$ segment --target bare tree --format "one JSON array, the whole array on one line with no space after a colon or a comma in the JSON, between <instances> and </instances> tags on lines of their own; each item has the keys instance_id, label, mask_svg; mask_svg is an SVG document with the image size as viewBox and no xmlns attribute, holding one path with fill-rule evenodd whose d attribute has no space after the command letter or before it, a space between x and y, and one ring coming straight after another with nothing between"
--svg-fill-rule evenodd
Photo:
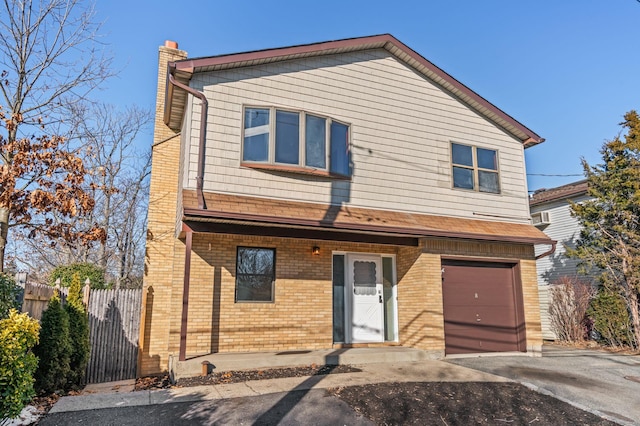
<instances>
[{"instance_id":1,"label":"bare tree","mask_svg":"<svg viewBox=\"0 0 640 426\"><path fill-rule=\"evenodd\" d=\"M104 104L97 104L86 108L73 110L77 122L74 127L77 131L77 136L85 148L85 163L91 171L91 185L97 205L93 219L96 224L107 231L106 238L100 246L96 258L98 265L107 272L115 281L116 287L130 275L136 264L134 260L136 251L144 234L143 212L146 201L146 186L150 169L150 153L146 152L142 155L136 150L135 141L151 122L152 116L151 112L136 106L129 107L121 111L117 110L112 106Z\"/></svg>"},{"instance_id":2,"label":"bare tree","mask_svg":"<svg viewBox=\"0 0 640 426\"><path fill-rule=\"evenodd\" d=\"M100 240L103 236L97 228L87 233L77 233L63 221L54 226L59 218L68 218L87 215L93 208L92 195L82 190L86 171L81 159L68 146L60 130L66 117L67 107L83 100L90 91L110 76L111 60L96 49L99 25L94 20L93 7L86 7L78 0L4 0L1 5L0 18L0 116L6 135L0 135L2 172L0 183L0 270L3 266L10 227L19 226L27 230L26 235L32 237L39 234L67 240Z\"/></svg>"},{"instance_id":3,"label":"bare tree","mask_svg":"<svg viewBox=\"0 0 640 426\"><path fill-rule=\"evenodd\" d=\"M152 115L150 111L134 106L120 111L110 105L97 103L93 104L82 103L73 106L69 112L71 131L70 136L76 145L82 146L79 152L88 171L85 187L95 201L95 208L85 216L74 220L55 216L55 220L65 220L78 232L84 232L96 227L105 230L105 240L86 245L75 245L60 239L54 249L42 239L22 240L29 252L29 266L31 270L48 270L63 264L93 262L106 272L105 279L117 287L124 286L128 287L140 285L142 276L146 218L146 206L148 195L148 178L150 170L150 151L140 152L135 143L151 122Z\"/></svg>"},{"instance_id":4,"label":"bare tree","mask_svg":"<svg viewBox=\"0 0 640 426\"><path fill-rule=\"evenodd\" d=\"M551 326L559 340L573 343L583 341L589 337L589 326L587 316L587 312L591 301L595 296L597 291L595 287L588 282L584 282L576 277L566 276L562 276L552 284L551 291L551 302L549 308Z\"/></svg>"}]
</instances>

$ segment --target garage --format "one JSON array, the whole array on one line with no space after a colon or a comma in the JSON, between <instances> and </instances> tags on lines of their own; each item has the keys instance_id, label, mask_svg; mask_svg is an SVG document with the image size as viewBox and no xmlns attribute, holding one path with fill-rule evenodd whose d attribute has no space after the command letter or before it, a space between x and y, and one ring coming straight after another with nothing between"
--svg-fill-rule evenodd
<instances>
[{"instance_id":1,"label":"garage","mask_svg":"<svg viewBox=\"0 0 640 426\"><path fill-rule=\"evenodd\" d=\"M517 265L508 263L442 260L443 307L444 313L445 351L446 355L491 352L526 351L525 329L521 288L518 278Z\"/></svg>"}]
</instances>

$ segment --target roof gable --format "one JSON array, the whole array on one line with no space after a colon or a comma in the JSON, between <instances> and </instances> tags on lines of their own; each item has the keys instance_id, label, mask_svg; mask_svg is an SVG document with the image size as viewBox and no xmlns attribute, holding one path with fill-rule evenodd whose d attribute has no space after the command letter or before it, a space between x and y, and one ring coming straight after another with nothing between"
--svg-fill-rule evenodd
<instances>
[{"instance_id":1,"label":"roof gable","mask_svg":"<svg viewBox=\"0 0 640 426\"><path fill-rule=\"evenodd\" d=\"M446 92L474 111L524 144L525 148L544 142L543 138L498 108L438 67L389 34L378 35L279 48L181 60L169 64L169 72L175 75L176 79L187 84L194 73L245 67L322 55L330 55L369 49L385 49L392 55L412 68ZM181 126L183 109L185 93L181 90L177 93L169 87L165 112L165 121L172 129Z\"/></svg>"}]
</instances>

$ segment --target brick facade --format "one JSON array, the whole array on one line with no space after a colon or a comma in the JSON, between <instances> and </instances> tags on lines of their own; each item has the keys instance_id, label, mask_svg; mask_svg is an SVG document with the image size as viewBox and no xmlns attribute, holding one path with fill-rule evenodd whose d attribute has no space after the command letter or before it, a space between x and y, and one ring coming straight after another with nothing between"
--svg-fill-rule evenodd
<instances>
[{"instance_id":1,"label":"brick facade","mask_svg":"<svg viewBox=\"0 0 640 426\"><path fill-rule=\"evenodd\" d=\"M439 356L444 355L444 334L441 275L441 254L430 253L428 247L442 242L426 241L422 247L409 247L268 237L196 233L193 240L188 320L187 357L219 352L278 351L329 348L333 347L332 312L332 255L333 251L395 255L397 279L399 344L430 351ZM273 303L235 303L236 250L238 246L274 248L276 252L276 278ZM167 275L167 290L153 284L154 293L170 293L170 310L162 310L162 334L158 334L153 342L161 367L168 365L168 354L178 354L182 295L182 273L184 262L184 243L176 239L173 280ZM525 308L528 350L539 350L541 343L535 271L535 260L519 258ZM520 251L523 247L467 244L451 243L452 247L457 246L460 251L446 250L446 255L473 256L485 259L492 248L503 253ZM143 364L143 374L158 373L147 365ZM320 246L320 255L314 256L310 251L313 246ZM155 315L154 332L160 319Z\"/></svg>"}]
</instances>

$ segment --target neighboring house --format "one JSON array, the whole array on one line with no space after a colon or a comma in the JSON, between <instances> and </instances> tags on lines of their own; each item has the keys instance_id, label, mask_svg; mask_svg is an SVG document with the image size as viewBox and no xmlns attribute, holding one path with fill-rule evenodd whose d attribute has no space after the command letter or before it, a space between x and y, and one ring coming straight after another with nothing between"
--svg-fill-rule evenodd
<instances>
[{"instance_id":1,"label":"neighboring house","mask_svg":"<svg viewBox=\"0 0 640 426\"><path fill-rule=\"evenodd\" d=\"M552 252L552 241L530 223L523 150L544 140L389 34L330 42L191 59L171 41L160 47L157 101L150 196L140 372L147 375L167 369L170 355L180 359L218 352L286 351L385 345L399 345L423 349L440 358L446 354L507 351L536 352L542 349L534 245Z\"/></svg>"},{"instance_id":2,"label":"neighboring house","mask_svg":"<svg viewBox=\"0 0 640 426\"><path fill-rule=\"evenodd\" d=\"M558 243L556 251L550 256L538 259L537 264L542 330L544 339L555 340L556 336L551 327L549 312L549 304L551 299L550 286L564 276L578 279L587 282L593 282L593 276L581 274L578 269L579 259L566 257L566 247L575 248L575 244L580 235L580 226L578 220L571 216L570 202L578 203L591 198L587 193L587 181L583 180L554 188L537 190L532 196L529 203L533 224Z\"/></svg>"}]
</instances>

